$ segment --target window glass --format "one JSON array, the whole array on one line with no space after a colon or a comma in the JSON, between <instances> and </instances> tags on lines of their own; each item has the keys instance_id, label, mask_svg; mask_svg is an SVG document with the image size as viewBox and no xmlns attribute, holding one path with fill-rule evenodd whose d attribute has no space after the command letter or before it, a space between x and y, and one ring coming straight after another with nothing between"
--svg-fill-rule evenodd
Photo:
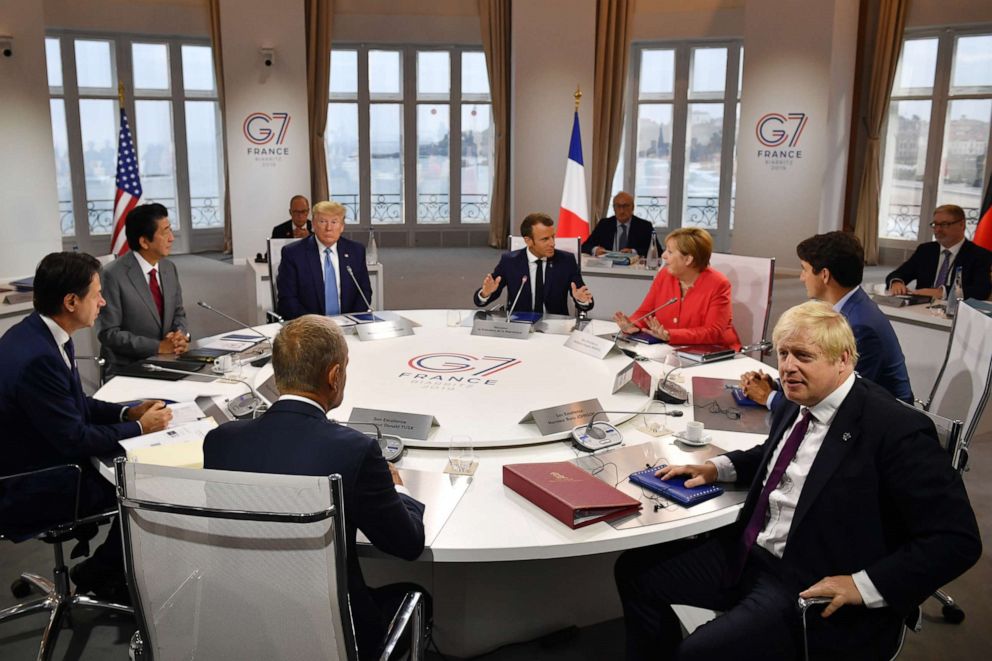
<instances>
[{"instance_id":1,"label":"window glass","mask_svg":"<svg viewBox=\"0 0 992 661\"><path fill-rule=\"evenodd\" d=\"M490 91L484 52L463 52L462 57L462 95L484 95L488 98Z\"/></svg>"},{"instance_id":2,"label":"window glass","mask_svg":"<svg viewBox=\"0 0 992 661\"><path fill-rule=\"evenodd\" d=\"M417 92L419 97L447 97L450 92L450 58L448 52L428 51L422 51L417 53Z\"/></svg>"},{"instance_id":3,"label":"window glass","mask_svg":"<svg viewBox=\"0 0 992 661\"><path fill-rule=\"evenodd\" d=\"M79 88L114 88L114 82L111 54L111 43L107 41L98 41L77 39L74 43L76 66L77 84Z\"/></svg>"},{"instance_id":4,"label":"window glass","mask_svg":"<svg viewBox=\"0 0 992 661\"><path fill-rule=\"evenodd\" d=\"M133 43L132 48L132 65L134 80L134 89L139 90L169 90L169 73L168 50L166 44Z\"/></svg>"},{"instance_id":5,"label":"window glass","mask_svg":"<svg viewBox=\"0 0 992 661\"><path fill-rule=\"evenodd\" d=\"M45 38L46 61L48 84L51 87L62 87L63 81L60 40L56 38Z\"/></svg>"},{"instance_id":6,"label":"window glass","mask_svg":"<svg viewBox=\"0 0 992 661\"><path fill-rule=\"evenodd\" d=\"M358 83L358 64L357 51L351 50L331 50L330 77L330 92L333 96L337 94L350 95L357 95Z\"/></svg>"},{"instance_id":7,"label":"window glass","mask_svg":"<svg viewBox=\"0 0 992 661\"><path fill-rule=\"evenodd\" d=\"M951 81L952 93L965 93L971 91L978 91L973 88L992 88L992 35L981 35L977 36L966 36L957 38L954 56Z\"/></svg>"},{"instance_id":8,"label":"window glass","mask_svg":"<svg viewBox=\"0 0 992 661\"><path fill-rule=\"evenodd\" d=\"M346 206L346 221L355 222L360 218L359 154L358 103L329 103L327 127L325 131L325 150L328 173L329 193L332 199Z\"/></svg>"},{"instance_id":9,"label":"window glass","mask_svg":"<svg viewBox=\"0 0 992 661\"><path fill-rule=\"evenodd\" d=\"M717 229L717 216L719 208L719 190L721 166L723 105L717 103L689 104L686 140L686 170L684 187L682 225L686 227L700 227L712 230Z\"/></svg>"},{"instance_id":10,"label":"window glass","mask_svg":"<svg viewBox=\"0 0 992 661\"><path fill-rule=\"evenodd\" d=\"M674 50L668 49L659 50L653 49L644 49L642 53L639 80L639 96L654 95L671 95L674 90Z\"/></svg>"},{"instance_id":11,"label":"window glass","mask_svg":"<svg viewBox=\"0 0 992 661\"><path fill-rule=\"evenodd\" d=\"M654 225L667 227L669 222L669 199L672 123L672 106L668 104L643 104L639 106L635 179L635 215L651 221Z\"/></svg>"},{"instance_id":12,"label":"window glass","mask_svg":"<svg viewBox=\"0 0 992 661\"><path fill-rule=\"evenodd\" d=\"M63 236L71 236L75 234L75 224L72 205L71 171L68 150L68 141L66 128L65 103L63 99L50 99L50 106L53 134L53 141L56 171L56 180L61 232Z\"/></svg>"},{"instance_id":13,"label":"window glass","mask_svg":"<svg viewBox=\"0 0 992 661\"><path fill-rule=\"evenodd\" d=\"M946 115L937 199L940 204L956 204L964 209L967 223L967 235L972 237L980 215L985 178L986 158L992 114L992 99L951 100Z\"/></svg>"},{"instance_id":14,"label":"window glass","mask_svg":"<svg viewBox=\"0 0 992 661\"><path fill-rule=\"evenodd\" d=\"M399 51L391 51L371 50L368 55L369 67L369 90L371 95L395 95L401 93L401 84L400 55Z\"/></svg>"},{"instance_id":15,"label":"window glass","mask_svg":"<svg viewBox=\"0 0 992 661\"><path fill-rule=\"evenodd\" d=\"M690 73L690 95L710 93L720 93L724 92L727 73L727 48L693 48L692 53L692 61Z\"/></svg>"},{"instance_id":16,"label":"window glass","mask_svg":"<svg viewBox=\"0 0 992 661\"><path fill-rule=\"evenodd\" d=\"M402 104L388 104L378 103L370 106L370 135L371 205L370 214L373 224L403 224Z\"/></svg>"},{"instance_id":17,"label":"window glass","mask_svg":"<svg viewBox=\"0 0 992 661\"><path fill-rule=\"evenodd\" d=\"M927 93L932 90L934 80L937 56L938 40L934 38L907 40L904 44L897 71L893 91L895 95L907 94L912 92Z\"/></svg>"},{"instance_id":18,"label":"window glass","mask_svg":"<svg viewBox=\"0 0 992 661\"><path fill-rule=\"evenodd\" d=\"M88 218L89 234L111 234L113 227L113 201L116 188L115 180L117 147L117 101L108 99L81 99L79 103L80 123L83 151L83 160Z\"/></svg>"},{"instance_id":19,"label":"window glass","mask_svg":"<svg viewBox=\"0 0 992 661\"><path fill-rule=\"evenodd\" d=\"M493 155L493 128L490 104L467 104L462 106L461 119L461 223L488 223L490 218L490 201L492 178L491 166Z\"/></svg>"},{"instance_id":20,"label":"window glass","mask_svg":"<svg viewBox=\"0 0 992 661\"><path fill-rule=\"evenodd\" d=\"M419 104L417 108L417 189L418 196L417 223L446 223L450 221L450 211L448 199L450 187L449 141L450 137L450 113L448 104Z\"/></svg>"},{"instance_id":21,"label":"window glass","mask_svg":"<svg viewBox=\"0 0 992 661\"><path fill-rule=\"evenodd\" d=\"M221 134L219 107L216 101L189 100L185 102L186 124L186 139L189 167L189 182L191 202L191 219L193 229L219 228L223 226L222 171L220 156Z\"/></svg>"},{"instance_id":22,"label":"window glass","mask_svg":"<svg viewBox=\"0 0 992 661\"><path fill-rule=\"evenodd\" d=\"M879 236L886 238L916 240L918 236L931 110L931 102L927 100L905 100L891 102L885 141L880 207Z\"/></svg>"},{"instance_id":23,"label":"window glass","mask_svg":"<svg viewBox=\"0 0 992 661\"><path fill-rule=\"evenodd\" d=\"M211 46L182 45L181 50L183 69L184 89L189 92L215 92L214 65Z\"/></svg>"},{"instance_id":24,"label":"window glass","mask_svg":"<svg viewBox=\"0 0 992 661\"><path fill-rule=\"evenodd\" d=\"M171 101L137 100L135 104L138 159L144 200L157 202L167 207L173 220L174 231L178 231L180 226L176 204L176 184L171 109Z\"/></svg>"}]
</instances>

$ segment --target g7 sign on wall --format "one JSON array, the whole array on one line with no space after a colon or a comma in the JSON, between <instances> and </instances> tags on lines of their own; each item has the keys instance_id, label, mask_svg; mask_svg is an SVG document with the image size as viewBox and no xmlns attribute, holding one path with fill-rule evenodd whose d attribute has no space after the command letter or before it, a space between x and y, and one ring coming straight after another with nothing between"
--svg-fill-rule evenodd
<instances>
[{"instance_id":1,"label":"g7 sign on wall","mask_svg":"<svg viewBox=\"0 0 992 661\"><path fill-rule=\"evenodd\" d=\"M285 157L289 156L289 147L284 144L286 140L291 120L289 113L283 112L253 112L244 117L242 133L247 143L245 152L248 157L268 167L273 167Z\"/></svg>"},{"instance_id":2,"label":"g7 sign on wall","mask_svg":"<svg viewBox=\"0 0 992 661\"><path fill-rule=\"evenodd\" d=\"M761 147L756 152L756 157L772 170L786 170L792 167L795 161L803 158L803 151L800 147L800 140L808 120L808 116L801 112L791 112L786 114L771 112L762 116L757 122L755 128L756 137Z\"/></svg>"}]
</instances>

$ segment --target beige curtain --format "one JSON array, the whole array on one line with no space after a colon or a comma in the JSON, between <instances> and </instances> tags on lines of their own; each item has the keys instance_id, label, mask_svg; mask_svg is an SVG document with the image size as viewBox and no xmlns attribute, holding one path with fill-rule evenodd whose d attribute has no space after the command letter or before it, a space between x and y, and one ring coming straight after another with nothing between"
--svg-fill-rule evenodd
<instances>
[{"instance_id":1,"label":"beige curtain","mask_svg":"<svg viewBox=\"0 0 992 661\"><path fill-rule=\"evenodd\" d=\"M590 221L593 226L601 218L608 215L613 176L619 160L624 118L624 104L635 0L597 0L594 93L594 112L591 190L592 203Z\"/></svg>"},{"instance_id":2,"label":"beige curtain","mask_svg":"<svg viewBox=\"0 0 992 661\"><path fill-rule=\"evenodd\" d=\"M864 246L866 263L874 265L878 263L878 228L881 174L881 140L900 51L909 0L881 0L869 84L868 115L863 118L867 131L867 141L864 164L859 191L856 216L855 233Z\"/></svg>"},{"instance_id":3,"label":"beige curtain","mask_svg":"<svg viewBox=\"0 0 992 661\"><path fill-rule=\"evenodd\" d=\"M230 254L233 250L233 241L230 196L230 181L228 163L228 151L226 141L226 117L223 66L220 14L220 0L210 0L209 5L211 40L219 107L221 120L221 144L223 157L223 184L224 194L222 207L224 220L223 227L224 244L223 251Z\"/></svg>"},{"instance_id":4,"label":"beige curtain","mask_svg":"<svg viewBox=\"0 0 992 661\"><path fill-rule=\"evenodd\" d=\"M490 204L490 221L489 246L505 249L510 227L509 208L510 107L511 15L510 0L479 0L479 7L482 41L486 59L491 94L494 129L494 174Z\"/></svg>"},{"instance_id":5,"label":"beige curtain","mask_svg":"<svg viewBox=\"0 0 992 661\"><path fill-rule=\"evenodd\" d=\"M307 83L311 188L311 199L313 203L329 199L326 156L324 140L329 98L329 79L333 0L307 0L305 10L307 62Z\"/></svg>"}]
</instances>

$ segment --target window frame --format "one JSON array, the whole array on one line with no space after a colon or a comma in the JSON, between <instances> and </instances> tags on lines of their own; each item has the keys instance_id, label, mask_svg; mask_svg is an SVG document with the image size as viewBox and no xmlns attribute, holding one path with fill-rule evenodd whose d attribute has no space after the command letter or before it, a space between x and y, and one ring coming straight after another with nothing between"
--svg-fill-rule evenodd
<instances>
[{"instance_id":1,"label":"window frame","mask_svg":"<svg viewBox=\"0 0 992 661\"><path fill-rule=\"evenodd\" d=\"M688 132L689 106L694 103L721 104L723 109L720 178L718 189L716 228L707 228L713 236L716 250L729 250L732 234L732 220L734 201L732 194L735 169L738 113L740 98L742 39L687 40L634 42L631 46L630 62L626 90L623 143L621 188L635 196L635 209L637 205L636 191L638 119L641 105L671 104L672 110L672 134L670 154L668 212L668 225L654 225L662 233L684 226L687 164L686 143ZM727 58L723 95L708 93L692 100L689 93L692 51L698 48L727 48ZM640 99L639 86L643 50L674 49L673 93L671 99ZM603 214L612 215L612 209L606 209ZM611 173L611 181L615 181L616 173Z\"/></svg>"},{"instance_id":2,"label":"window frame","mask_svg":"<svg viewBox=\"0 0 992 661\"><path fill-rule=\"evenodd\" d=\"M462 44L365 43L343 42L332 45L332 56L335 51L357 51L357 94L329 93L328 116L335 102L356 104L358 115L359 167L358 218L349 220L350 228L388 232L467 231L488 232L489 218L484 222L464 223L462 217L462 207L467 203L462 200L461 179L462 147L462 107L466 104L492 106L491 92L485 100L478 94L462 95L462 54L468 52L483 53L482 45ZM402 223L372 223L370 107L379 103L401 104L401 161L403 201L401 215ZM448 155L449 165L448 222L419 222L418 214L421 202L418 192L417 163L417 114L419 105L447 104L449 113L449 132ZM449 53L450 92L445 100L435 95L419 99L417 93L417 75L418 53L431 51ZM369 52L378 50L400 52L401 93L395 96L371 98L369 87ZM492 180L486 199L486 204L491 206ZM329 177L328 182L331 198L335 197Z\"/></svg>"},{"instance_id":3,"label":"window frame","mask_svg":"<svg viewBox=\"0 0 992 661\"><path fill-rule=\"evenodd\" d=\"M223 123L219 125L217 148L219 190L215 207L221 220L220 226L193 229L188 146L186 128L186 101L210 101L217 104L219 122L220 102L215 76L213 92L185 91L182 56L182 46L214 47L209 38L68 30L46 30L45 39L58 39L61 58L62 88L49 87L49 99L62 99L65 105L66 129L75 234L62 236L63 249L77 249L94 254L108 254L111 234L91 234L89 215L102 212L93 205L107 200L91 200L87 197L79 102L88 98L114 101L114 139L119 131L118 83L125 82L125 106L136 150L140 143L140 128L137 124L136 101L169 101L176 195L169 208L175 236L174 253L198 252L223 249L224 184L223 171L225 161ZM110 42L112 89L78 88L75 48L76 39ZM169 90L134 90L131 45L136 44L161 44L167 46L169 73ZM109 201L111 222L114 190ZM60 200L60 224L64 211Z\"/></svg>"},{"instance_id":4,"label":"window frame","mask_svg":"<svg viewBox=\"0 0 992 661\"><path fill-rule=\"evenodd\" d=\"M943 152L947 113L950 102L958 100L977 100L992 99L992 88L981 92L952 94L950 87L954 52L957 38L962 37L987 35L992 36L992 23L962 27L919 28L904 31L900 47L900 59L907 41L931 38L937 39L937 50L933 86L929 94L912 89L902 94L890 93L885 123L882 128L879 155L882 168L880 172L880 187L885 180L885 161L889 120L893 102L930 100L931 106L930 122L927 138L927 153L925 161L916 239L901 239L881 235L884 224L883 211L879 198L878 235L878 245L882 248L902 250L909 250L933 240L933 234L929 224L932 219L932 211L938 204L938 190L940 186L940 169ZM992 172L992 128L990 128L986 149L985 164L982 181L987 183ZM967 238L971 239L977 226L981 202L971 217L966 208Z\"/></svg>"}]
</instances>

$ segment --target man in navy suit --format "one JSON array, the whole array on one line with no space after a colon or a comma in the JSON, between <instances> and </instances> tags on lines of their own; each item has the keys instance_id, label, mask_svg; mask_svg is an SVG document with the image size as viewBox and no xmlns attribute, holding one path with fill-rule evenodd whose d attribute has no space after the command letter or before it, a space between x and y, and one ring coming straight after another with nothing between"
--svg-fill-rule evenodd
<instances>
[{"instance_id":1,"label":"man in navy suit","mask_svg":"<svg viewBox=\"0 0 992 661\"><path fill-rule=\"evenodd\" d=\"M475 292L473 299L476 306L484 307L499 296L505 287L508 292L508 308L516 301L515 310L568 315L567 296L571 295L578 309L591 310L594 304L592 295L582 281L575 255L555 249L555 227L550 217L542 213L531 213L521 222L521 234L524 238L525 248L503 254L495 269L485 276L482 287Z\"/></svg>"},{"instance_id":2,"label":"man in navy suit","mask_svg":"<svg viewBox=\"0 0 992 661\"><path fill-rule=\"evenodd\" d=\"M956 269L961 267L964 297L987 300L992 292L992 278L989 273L992 266L992 253L965 238L966 223L963 209L956 205L944 205L936 208L930 226L934 232L934 241L921 244L907 261L886 276L886 284L894 295L911 293L940 298L947 298L948 288L952 286ZM909 290L907 284L916 281L916 290Z\"/></svg>"},{"instance_id":3,"label":"man in navy suit","mask_svg":"<svg viewBox=\"0 0 992 661\"><path fill-rule=\"evenodd\" d=\"M592 233L582 245L582 252L599 256L608 251L616 251L628 253L636 253L642 257L646 257L651 241L654 236L654 228L650 222L633 215L634 207L634 198L628 192L619 192L613 199L614 216L602 219L597 223Z\"/></svg>"},{"instance_id":4,"label":"man in navy suit","mask_svg":"<svg viewBox=\"0 0 992 661\"><path fill-rule=\"evenodd\" d=\"M688 488L724 480L750 489L737 523L707 539L683 545L662 545L623 553L614 571L625 615L628 659L801 659L803 644L797 598L827 597L832 600L821 612L808 615L810 653L816 658L890 658L904 617L936 589L965 572L981 555L980 533L962 481L939 443L932 422L921 413L899 403L877 385L852 373L857 354L853 335L844 317L822 302L809 301L784 313L773 333L787 403L772 415L770 435L764 444L715 457L702 465L670 466L658 471L663 480L684 474ZM724 612L683 640L672 604L687 604Z\"/></svg>"},{"instance_id":5,"label":"man in navy suit","mask_svg":"<svg viewBox=\"0 0 992 661\"><path fill-rule=\"evenodd\" d=\"M877 383L898 399L913 404L913 396L904 357L897 337L888 319L860 286L863 277L864 251L858 239L851 234L835 231L810 237L799 244L797 250L802 269L800 277L810 298L826 302L846 318L854 333L859 357L855 369L859 375ZM778 384L762 372L749 372L742 376L742 388L750 398L773 409L785 401L777 390Z\"/></svg>"},{"instance_id":6,"label":"man in navy suit","mask_svg":"<svg viewBox=\"0 0 992 661\"><path fill-rule=\"evenodd\" d=\"M325 201L313 206L313 222L314 234L307 238L287 245L283 249L277 277L278 313L288 320L307 314L335 315L368 310L366 300L371 301L372 292L365 260L365 248L360 244L342 237L345 221L345 207L337 202ZM361 291L355 285L356 279Z\"/></svg>"},{"instance_id":7,"label":"man in navy suit","mask_svg":"<svg viewBox=\"0 0 992 661\"><path fill-rule=\"evenodd\" d=\"M328 420L327 413L341 404L344 395L348 357L347 343L337 325L325 316L307 315L285 324L273 342L272 365L280 398L260 419L227 423L207 433L203 447L205 468L254 472L320 476L340 474L343 480L350 599L361 659L377 658L388 622L398 602L390 603L397 591L384 588L372 590L365 585L355 548L356 530L361 530L377 549L407 560L415 560L424 549L423 505L407 495L397 472L383 459L378 443L364 434Z\"/></svg>"},{"instance_id":8,"label":"man in navy suit","mask_svg":"<svg viewBox=\"0 0 992 661\"><path fill-rule=\"evenodd\" d=\"M103 301L98 260L84 253L51 253L40 262L34 277L34 312L8 330L0 340L0 427L4 433L2 474L9 475L65 464L78 464L82 471L79 494L80 515L85 516L110 508L116 502L114 486L99 475L90 463L90 457L120 453L119 440L164 429L172 415L161 401L148 401L129 407L98 400L84 395L75 361L75 351L71 336L75 331L93 326ZM79 591L99 591L101 595L117 596L124 583L119 533L112 530L105 544L95 551L91 559L74 567L72 575ZM64 484L61 476L53 476L53 481L12 508L7 500L19 494L3 494L5 516L16 515L27 529L38 527L59 512L66 512L65 503L58 503L60 494L74 499L76 483Z\"/></svg>"},{"instance_id":9,"label":"man in navy suit","mask_svg":"<svg viewBox=\"0 0 992 661\"><path fill-rule=\"evenodd\" d=\"M312 233L312 225L309 219L310 208L308 199L302 195L294 195L291 199L289 209L290 219L275 226L272 231L271 238L276 239L299 238L307 238Z\"/></svg>"}]
</instances>

